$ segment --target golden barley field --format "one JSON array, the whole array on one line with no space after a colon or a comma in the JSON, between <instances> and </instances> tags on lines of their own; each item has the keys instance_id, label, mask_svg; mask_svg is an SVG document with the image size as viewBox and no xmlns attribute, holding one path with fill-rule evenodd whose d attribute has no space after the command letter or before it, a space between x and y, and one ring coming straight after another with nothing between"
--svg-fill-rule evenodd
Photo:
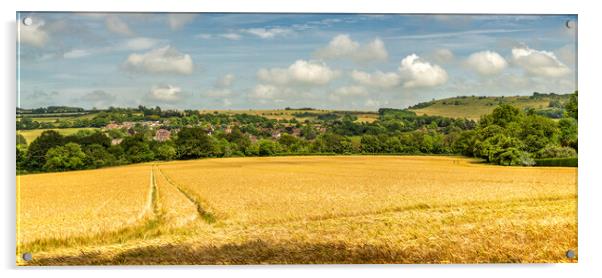
<instances>
[{"instance_id":1,"label":"golden barley field","mask_svg":"<svg viewBox=\"0 0 602 278\"><path fill-rule=\"evenodd\" d=\"M577 169L558 167L507 167L482 164L475 160L457 157L410 156L308 156L302 157L228 158L168 162L95 170L22 176L18 178L19 212L17 263L23 265L142 264L245 264L356 263L530 263L577 262L564 256L567 250L577 250ZM33 253L33 261L26 262L19 258L24 251Z\"/></svg>"}]
</instances>

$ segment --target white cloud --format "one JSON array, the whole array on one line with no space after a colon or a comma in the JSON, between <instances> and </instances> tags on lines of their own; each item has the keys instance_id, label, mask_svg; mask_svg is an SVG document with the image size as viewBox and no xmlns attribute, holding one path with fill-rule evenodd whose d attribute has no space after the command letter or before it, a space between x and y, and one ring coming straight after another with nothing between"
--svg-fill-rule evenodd
<instances>
[{"instance_id":1,"label":"white cloud","mask_svg":"<svg viewBox=\"0 0 602 278\"><path fill-rule=\"evenodd\" d=\"M43 20L33 19L33 23L28 26L20 22L19 25L19 37L18 35L19 42L33 46L39 48L43 47L49 39L49 34L44 29L45 22Z\"/></svg>"},{"instance_id":2,"label":"white cloud","mask_svg":"<svg viewBox=\"0 0 602 278\"><path fill-rule=\"evenodd\" d=\"M573 44L568 44L556 50L555 52L560 61L562 61L565 65L569 66L573 66L575 65L576 57L576 46Z\"/></svg>"},{"instance_id":3,"label":"white cloud","mask_svg":"<svg viewBox=\"0 0 602 278\"><path fill-rule=\"evenodd\" d=\"M130 29L127 23L120 18L116 16L107 16L105 20L105 24L109 31L110 31L117 34L129 36L134 34L133 33Z\"/></svg>"},{"instance_id":4,"label":"white cloud","mask_svg":"<svg viewBox=\"0 0 602 278\"><path fill-rule=\"evenodd\" d=\"M176 49L168 45L164 47L151 50L145 53L141 54L136 53L129 55L123 65L124 69L133 72L156 73L192 74L194 66L190 55L181 53Z\"/></svg>"},{"instance_id":5,"label":"white cloud","mask_svg":"<svg viewBox=\"0 0 602 278\"><path fill-rule=\"evenodd\" d=\"M454 55L452 51L448 49L442 48L443 49L439 49L435 50L432 56L435 61L441 63L446 63L450 62L454 59Z\"/></svg>"},{"instance_id":6,"label":"white cloud","mask_svg":"<svg viewBox=\"0 0 602 278\"><path fill-rule=\"evenodd\" d=\"M160 85L158 86L153 86L147 95L150 99L158 101L173 102L181 100L181 88L176 86L168 85Z\"/></svg>"},{"instance_id":7,"label":"white cloud","mask_svg":"<svg viewBox=\"0 0 602 278\"><path fill-rule=\"evenodd\" d=\"M142 50L149 49L156 46L157 45L163 41L161 40L144 37L135 37L137 38L132 38L127 40L122 44L122 48L128 50Z\"/></svg>"},{"instance_id":8,"label":"white cloud","mask_svg":"<svg viewBox=\"0 0 602 278\"><path fill-rule=\"evenodd\" d=\"M314 54L315 57L322 59L338 59L349 58L356 62L384 61L389 57L383 41L377 38L373 40L366 45L362 45L357 42L352 40L348 34L340 34L333 38L326 47L317 50Z\"/></svg>"},{"instance_id":9,"label":"white cloud","mask_svg":"<svg viewBox=\"0 0 602 278\"><path fill-rule=\"evenodd\" d=\"M172 31L173 30L177 30L181 28L185 25L193 21L194 19L197 15L196 14L180 13L170 13L172 14L168 14L168 24Z\"/></svg>"},{"instance_id":10,"label":"white cloud","mask_svg":"<svg viewBox=\"0 0 602 278\"><path fill-rule=\"evenodd\" d=\"M466 61L466 64L473 70L478 73L482 75L493 75L498 74L504 70L507 66L507 62L502 56L495 52L491 51L482 51L471 54Z\"/></svg>"},{"instance_id":11,"label":"white cloud","mask_svg":"<svg viewBox=\"0 0 602 278\"><path fill-rule=\"evenodd\" d=\"M428 87L438 86L445 83L448 78L447 72L439 66L423 60L415 54L412 54L405 57L402 61L399 69L401 77L404 81L403 87L407 88Z\"/></svg>"},{"instance_id":12,"label":"white cloud","mask_svg":"<svg viewBox=\"0 0 602 278\"><path fill-rule=\"evenodd\" d=\"M272 99L276 97L278 92L278 88L277 87L272 85L258 84L254 88L249 95L249 97L266 100L267 99Z\"/></svg>"},{"instance_id":13,"label":"white cloud","mask_svg":"<svg viewBox=\"0 0 602 278\"><path fill-rule=\"evenodd\" d=\"M226 33L224 34L220 34L220 37L227 38L225 39L232 40L240 40L241 38L242 37L238 34L234 33Z\"/></svg>"},{"instance_id":14,"label":"white cloud","mask_svg":"<svg viewBox=\"0 0 602 278\"><path fill-rule=\"evenodd\" d=\"M518 48L513 48L512 53L513 61L527 72L532 75L548 77L559 77L570 73L570 69L557 58L554 53L547 51L542 51L533 49L526 47L522 47Z\"/></svg>"},{"instance_id":15,"label":"white cloud","mask_svg":"<svg viewBox=\"0 0 602 278\"><path fill-rule=\"evenodd\" d=\"M73 49L63 54L63 57L67 59L74 59L83 57L88 56L92 54L89 50L81 49Z\"/></svg>"},{"instance_id":16,"label":"white cloud","mask_svg":"<svg viewBox=\"0 0 602 278\"><path fill-rule=\"evenodd\" d=\"M384 45L383 41L377 38L372 41L366 45L360 47L353 57L352 57L355 61L360 62L384 61L388 58L388 53Z\"/></svg>"},{"instance_id":17,"label":"white cloud","mask_svg":"<svg viewBox=\"0 0 602 278\"><path fill-rule=\"evenodd\" d=\"M287 35L293 32L291 31L293 30L282 28L252 28L248 29L244 29L240 31L251 34L261 38L266 39L273 38L277 36Z\"/></svg>"},{"instance_id":18,"label":"white cloud","mask_svg":"<svg viewBox=\"0 0 602 278\"><path fill-rule=\"evenodd\" d=\"M232 105L232 103L229 99L225 98L224 100L223 98L223 106L227 107Z\"/></svg>"},{"instance_id":19,"label":"white cloud","mask_svg":"<svg viewBox=\"0 0 602 278\"><path fill-rule=\"evenodd\" d=\"M320 62L312 61L298 60L287 68L260 69L257 74L258 77L261 81L273 84L284 85L296 83L296 84L315 85L324 85L337 78L340 74L340 72L329 68L326 64Z\"/></svg>"},{"instance_id":20,"label":"white cloud","mask_svg":"<svg viewBox=\"0 0 602 278\"><path fill-rule=\"evenodd\" d=\"M377 71L371 74L363 71L353 70L351 74L352 79L361 84L367 86L374 87L387 88L391 88L399 85L400 81L400 75L394 72L386 72Z\"/></svg>"}]
</instances>

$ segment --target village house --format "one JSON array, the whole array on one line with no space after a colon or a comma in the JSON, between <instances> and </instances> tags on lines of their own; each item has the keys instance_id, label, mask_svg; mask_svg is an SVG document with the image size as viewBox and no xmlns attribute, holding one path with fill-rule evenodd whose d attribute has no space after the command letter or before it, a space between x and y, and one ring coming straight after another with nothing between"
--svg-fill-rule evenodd
<instances>
[{"instance_id":1,"label":"village house","mask_svg":"<svg viewBox=\"0 0 602 278\"><path fill-rule=\"evenodd\" d=\"M156 141L163 142L169 140L171 136L171 132L169 130L163 129L158 129L155 134L154 138L152 138Z\"/></svg>"},{"instance_id":2,"label":"village house","mask_svg":"<svg viewBox=\"0 0 602 278\"><path fill-rule=\"evenodd\" d=\"M122 127L120 125L113 122L108 124L107 124L105 128L108 129L118 129Z\"/></svg>"}]
</instances>

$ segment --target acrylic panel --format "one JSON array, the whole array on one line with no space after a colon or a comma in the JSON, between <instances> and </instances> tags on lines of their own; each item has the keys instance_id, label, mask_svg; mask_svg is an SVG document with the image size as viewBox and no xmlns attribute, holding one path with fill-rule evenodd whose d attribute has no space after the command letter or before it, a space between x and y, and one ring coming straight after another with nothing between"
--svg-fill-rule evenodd
<instances>
[{"instance_id":1,"label":"acrylic panel","mask_svg":"<svg viewBox=\"0 0 602 278\"><path fill-rule=\"evenodd\" d=\"M384 264L577 263L577 164L578 158L577 15L220 13L119 13L17 12L17 81L16 138L17 202L16 261L18 265L289 264Z\"/></svg>"}]
</instances>

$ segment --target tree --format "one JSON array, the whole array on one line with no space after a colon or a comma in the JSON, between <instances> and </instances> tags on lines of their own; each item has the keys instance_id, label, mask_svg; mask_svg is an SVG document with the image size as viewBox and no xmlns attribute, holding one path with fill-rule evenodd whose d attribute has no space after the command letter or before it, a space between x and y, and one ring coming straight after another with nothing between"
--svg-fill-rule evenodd
<instances>
[{"instance_id":1,"label":"tree","mask_svg":"<svg viewBox=\"0 0 602 278\"><path fill-rule=\"evenodd\" d=\"M374 135L364 135L361 137L360 144L360 148L361 152L366 153L379 153L383 152L383 146L381 145L381 141Z\"/></svg>"},{"instance_id":2,"label":"tree","mask_svg":"<svg viewBox=\"0 0 602 278\"><path fill-rule=\"evenodd\" d=\"M226 135L226 139L230 142L236 144L237 148L236 147L235 151L243 151L252 143L247 135L243 133L239 127L234 127L230 133Z\"/></svg>"},{"instance_id":3,"label":"tree","mask_svg":"<svg viewBox=\"0 0 602 278\"><path fill-rule=\"evenodd\" d=\"M21 134L16 134L16 144L18 145L22 145L26 146L27 145L27 141L25 137Z\"/></svg>"},{"instance_id":4,"label":"tree","mask_svg":"<svg viewBox=\"0 0 602 278\"><path fill-rule=\"evenodd\" d=\"M81 169L85 165L84 161L86 157L85 153L81 149L80 145L73 143L68 143L63 146L60 146L49 149L45 157L46 161L43 167L45 171L53 171L72 170Z\"/></svg>"},{"instance_id":5,"label":"tree","mask_svg":"<svg viewBox=\"0 0 602 278\"><path fill-rule=\"evenodd\" d=\"M84 147L84 152L86 156L85 164L89 168L96 168L114 165L116 161L115 156L109 152L106 148L101 145L97 144L92 144Z\"/></svg>"},{"instance_id":6,"label":"tree","mask_svg":"<svg viewBox=\"0 0 602 278\"><path fill-rule=\"evenodd\" d=\"M569 97L569 101L565 104L565 108L567 116L576 119L578 119L578 91L576 91Z\"/></svg>"},{"instance_id":7,"label":"tree","mask_svg":"<svg viewBox=\"0 0 602 278\"><path fill-rule=\"evenodd\" d=\"M53 130L48 130L43 132L40 136L33 140L29 146L25 163L27 168L31 170L41 170L46 162L46 154L49 149L56 147L64 145L64 137L57 132Z\"/></svg>"},{"instance_id":8,"label":"tree","mask_svg":"<svg viewBox=\"0 0 602 278\"><path fill-rule=\"evenodd\" d=\"M172 160L176 158L177 154L176 148L171 144L165 143L161 144L159 144L156 148L156 158L162 160Z\"/></svg>"},{"instance_id":9,"label":"tree","mask_svg":"<svg viewBox=\"0 0 602 278\"><path fill-rule=\"evenodd\" d=\"M299 142L300 139L292 135L285 133L284 132L278 140L278 143L284 147L286 147L287 151L291 151L291 147Z\"/></svg>"},{"instance_id":10,"label":"tree","mask_svg":"<svg viewBox=\"0 0 602 278\"><path fill-rule=\"evenodd\" d=\"M565 158L576 157L577 155L576 151L573 148L569 147L565 147L557 145L548 145L537 152L537 157L540 158Z\"/></svg>"},{"instance_id":11,"label":"tree","mask_svg":"<svg viewBox=\"0 0 602 278\"><path fill-rule=\"evenodd\" d=\"M559 133L559 140L561 145L571 147L576 150L578 149L578 124L576 119L570 118L563 118L558 121Z\"/></svg>"},{"instance_id":12,"label":"tree","mask_svg":"<svg viewBox=\"0 0 602 278\"><path fill-rule=\"evenodd\" d=\"M132 163L136 163L150 161L154 159L154 154L150 148L149 143L143 134L136 134L136 135L125 138L120 145L123 149L125 158Z\"/></svg>"},{"instance_id":13,"label":"tree","mask_svg":"<svg viewBox=\"0 0 602 278\"><path fill-rule=\"evenodd\" d=\"M518 137L524 143L526 151L534 153L551 143L555 142L557 140L558 130L554 121L539 115L531 115L524 118L521 122Z\"/></svg>"},{"instance_id":14,"label":"tree","mask_svg":"<svg viewBox=\"0 0 602 278\"><path fill-rule=\"evenodd\" d=\"M346 154L351 153L353 149L352 145L351 140L347 137L332 133L326 133L318 136L314 142L313 146L313 150L318 152L329 153Z\"/></svg>"},{"instance_id":15,"label":"tree","mask_svg":"<svg viewBox=\"0 0 602 278\"><path fill-rule=\"evenodd\" d=\"M493 123L498 125L504 127L509 123L518 121L522 114L519 109L509 104L500 104L492 113Z\"/></svg>"},{"instance_id":16,"label":"tree","mask_svg":"<svg viewBox=\"0 0 602 278\"><path fill-rule=\"evenodd\" d=\"M266 139L258 141L259 148L258 152L259 156L270 156L280 152L280 145L276 142L269 140L264 140Z\"/></svg>"},{"instance_id":17,"label":"tree","mask_svg":"<svg viewBox=\"0 0 602 278\"><path fill-rule=\"evenodd\" d=\"M512 147L506 149L502 152L497 155L494 161L495 162L500 165L509 166L513 166L517 165L524 166L531 166L535 164L534 160L531 157L530 153Z\"/></svg>"},{"instance_id":18,"label":"tree","mask_svg":"<svg viewBox=\"0 0 602 278\"><path fill-rule=\"evenodd\" d=\"M176 146L177 156L181 159L189 159L203 157L209 157L216 156L217 150L215 143L213 138L207 135L206 131L201 128L195 127L190 128L183 128L178 134L176 141L175 140Z\"/></svg>"}]
</instances>

